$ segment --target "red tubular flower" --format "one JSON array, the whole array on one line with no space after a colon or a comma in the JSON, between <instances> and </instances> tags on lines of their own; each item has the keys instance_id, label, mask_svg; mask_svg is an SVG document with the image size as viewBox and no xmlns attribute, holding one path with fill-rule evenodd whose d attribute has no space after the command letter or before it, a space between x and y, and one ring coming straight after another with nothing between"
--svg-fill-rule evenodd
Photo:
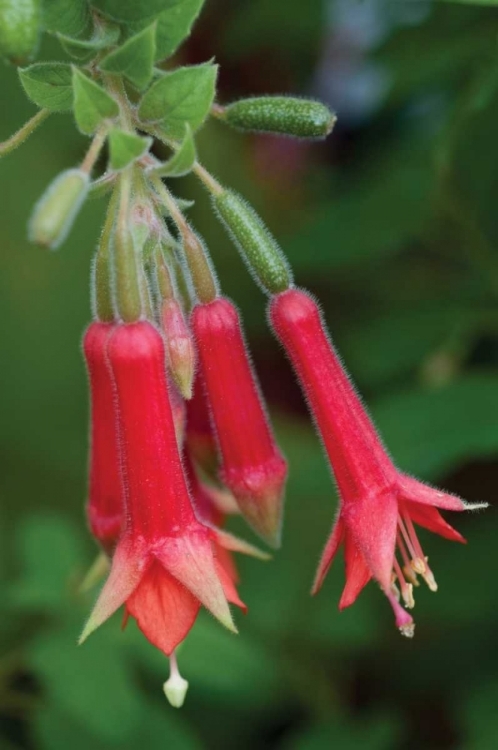
<instances>
[{"instance_id":1,"label":"red tubular flower","mask_svg":"<svg viewBox=\"0 0 498 750\"><path fill-rule=\"evenodd\" d=\"M341 543L345 543L346 583L339 605L341 609L352 604L371 577L376 579L392 605L397 625L404 635L413 636L414 624L412 618L399 603L400 594L407 608L414 607L413 586L418 584L417 576L421 576L433 592L438 588L416 534L414 522L448 539L463 542L463 538L442 517L436 508L459 511L483 506L470 506L458 497L433 488L402 473L394 466L328 338L317 305L308 294L297 289L291 289L273 297L270 307L270 320L293 365L320 432L337 482L340 499L339 513L320 562L312 593L319 590Z\"/></svg>"},{"instance_id":2,"label":"red tubular flower","mask_svg":"<svg viewBox=\"0 0 498 750\"><path fill-rule=\"evenodd\" d=\"M261 536L274 546L278 546L280 539L283 494L288 466L279 451L272 435L246 351L237 310L228 299L218 298L207 304L197 305L192 312L192 324L197 344L201 372L206 388L206 394L214 424L222 460L221 478L234 495L245 518Z\"/></svg>"},{"instance_id":3,"label":"red tubular flower","mask_svg":"<svg viewBox=\"0 0 498 750\"><path fill-rule=\"evenodd\" d=\"M89 494L87 506L87 515L91 531L107 554L111 554L116 544L122 528L124 519L119 462L119 451L112 376L107 359L106 348L108 339L114 329L113 324L94 322L88 327L83 340L83 348L88 371L91 401L91 425L89 473Z\"/></svg>"},{"instance_id":4,"label":"red tubular flower","mask_svg":"<svg viewBox=\"0 0 498 750\"><path fill-rule=\"evenodd\" d=\"M107 338L107 355L113 377L119 423L122 475L126 523L113 557L111 571L82 635L82 641L123 604L149 640L169 656L185 637L194 623L201 603L229 628L235 631L227 600L233 594L230 586L225 594L223 578L218 571L212 543L234 546L231 537L199 522L193 510L178 450L164 369L164 349L162 337L149 322L116 325Z\"/></svg>"}]
</instances>

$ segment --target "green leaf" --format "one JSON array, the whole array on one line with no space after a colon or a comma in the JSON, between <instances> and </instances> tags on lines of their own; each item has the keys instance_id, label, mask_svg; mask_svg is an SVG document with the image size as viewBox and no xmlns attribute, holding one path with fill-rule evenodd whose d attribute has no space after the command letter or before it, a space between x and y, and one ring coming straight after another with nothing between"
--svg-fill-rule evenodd
<instances>
[{"instance_id":1,"label":"green leaf","mask_svg":"<svg viewBox=\"0 0 498 750\"><path fill-rule=\"evenodd\" d=\"M93 134L95 131L104 120L116 117L119 113L119 108L117 102L101 87L76 68L73 66L74 113L77 125L81 132L88 135Z\"/></svg>"},{"instance_id":2,"label":"green leaf","mask_svg":"<svg viewBox=\"0 0 498 750\"><path fill-rule=\"evenodd\" d=\"M89 23L89 9L87 0L53 0L48 0L43 3L43 18L45 27L49 32L65 34L71 36L76 36L84 32Z\"/></svg>"},{"instance_id":3,"label":"green leaf","mask_svg":"<svg viewBox=\"0 0 498 750\"><path fill-rule=\"evenodd\" d=\"M140 694L135 688L131 671L122 656L115 628L110 625L102 628L96 636L79 648L75 642L81 623L79 619L81 612L76 610L73 617L67 618L62 628L52 628L49 632L40 634L30 649L30 661L48 699L74 720L80 723L107 743L123 741L140 725L142 703Z\"/></svg>"},{"instance_id":4,"label":"green leaf","mask_svg":"<svg viewBox=\"0 0 498 750\"><path fill-rule=\"evenodd\" d=\"M153 18L163 10L165 6L172 3L172 0L92 0L92 5L113 19L127 23L131 23ZM183 0L173 0L176 5Z\"/></svg>"},{"instance_id":5,"label":"green leaf","mask_svg":"<svg viewBox=\"0 0 498 750\"><path fill-rule=\"evenodd\" d=\"M71 110L73 102L71 65L60 63L37 63L28 67L19 69L21 83L27 95L37 106L58 112Z\"/></svg>"},{"instance_id":6,"label":"green leaf","mask_svg":"<svg viewBox=\"0 0 498 750\"><path fill-rule=\"evenodd\" d=\"M425 479L431 479L451 470L461 461L497 455L498 449L498 424L496 418L498 407L498 390L496 386L496 375L468 375L442 388L404 392L390 396L375 404L372 411L387 445L400 468Z\"/></svg>"},{"instance_id":7,"label":"green leaf","mask_svg":"<svg viewBox=\"0 0 498 750\"><path fill-rule=\"evenodd\" d=\"M110 157L109 161L111 169L115 171L121 170L142 156L149 149L152 142L152 138L144 138L132 133L128 133L116 128L110 131L109 136L109 145Z\"/></svg>"},{"instance_id":8,"label":"green leaf","mask_svg":"<svg viewBox=\"0 0 498 750\"><path fill-rule=\"evenodd\" d=\"M120 35L120 28L116 25L108 23L97 27L94 35L88 40L84 40L76 39L70 36L58 34L58 38L62 46L69 55L81 61L85 61L93 57L97 51L104 49L116 43Z\"/></svg>"},{"instance_id":9,"label":"green leaf","mask_svg":"<svg viewBox=\"0 0 498 750\"><path fill-rule=\"evenodd\" d=\"M176 138L184 137L185 125L189 124L194 132L203 123L208 114L215 95L215 89L218 66L211 63L206 63L201 65L180 68L170 73L167 73L152 85L141 101L138 112L140 119L145 122L155 122L160 123L160 128L167 137Z\"/></svg>"},{"instance_id":10,"label":"green leaf","mask_svg":"<svg viewBox=\"0 0 498 750\"><path fill-rule=\"evenodd\" d=\"M498 0L439 0L439 2L443 2L457 4L475 5L482 6L494 6L498 5Z\"/></svg>"},{"instance_id":11,"label":"green leaf","mask_svg":"<svg viewBox=\"0 0 498 750\"><path fill-rule=\"evenodd\" d=\"M121 46L107 55L99 64L99 68L105 72L122 74L134 85L141 90L146 88L152 78L155 56L155 43L156 25L152 24L134 36L130 38Z\"/></svg>"},{"instance_id":12,"label":"green leaf","mask_svg":"<svg viewBox=\"0 0 498 750\"><path fill-rule=\"evenodd\" d=\"M156 36L156 60L163 60L172 56L181 44L189 35L193 25L199 15L205 0L166 0L164 9L156 18L157 25ZM137 31L143 27L144 23L130 26L132 31Z\"/></svg>"},{"instance_id":13,"label":"green leaf","mask_svg":"<svg viewBox=\"0 0 498 750\"><path fill-rule=\"evenodd\" d=\"M400 724L395 717L373 714L366 719L362 716L360 721L357 717L346 718L344 715L326 724L310 724L306 729L299 732L297 736L292 736L281 746L281 750L322 750L329 748L336 747L342 750L362 750L366 748L370 750L384 750L389 747L394 747L401 729Z\"/></svg>"},{"instance_id":14,"label":"green leaf","mask_svg":"<svg viewBox=\"0 0 498 750\"><path fill-rule=\"evenodd\" d=\"M414 139L405 136L397 142L392 142L378 155L372 155L368 166L364 167L359 178L350 180L348 185L339 184L335 193L327 200L318 205L310 214L302 229L291 240L286 248L291 263L295 270L306 271L320 267L324 272L333 269L341 270L348 266L364 264L370 260L393 256L398 253L405 243L420 235L431 214L431 193L433 173L430 155L430 144L424 138ZM306 252L312 245L314 253Z\"/></svg>"},{"instance_id":15,"label":"green leaf","mask_svg":"<svg viewBox=\"0 0 498 750\"><path fill-rule=\"evenodd\" d=\"M54 515L44 515L36 514L24 519L16 535L16 551L20 558L22 567L21 574L8 588L6 598L8 604L27 610L55 610L63 608L69 604L68 594L77 579L83 573L82 561L85 559L81 541L74 526L67 521Z\"/></svg>"},{"instance_id":16,"label":"green leaf","mask_svg":"<svg viewBox=\"0 0 498 750\"><path fill-rule=\"evenodd\" d=\"M156 169L154 169L154 173L162 177L180 177L190 172L197 158L195 143L190 126L187 123L185 136L179 149L169 160Z\"/></svg>"}]
</instances>

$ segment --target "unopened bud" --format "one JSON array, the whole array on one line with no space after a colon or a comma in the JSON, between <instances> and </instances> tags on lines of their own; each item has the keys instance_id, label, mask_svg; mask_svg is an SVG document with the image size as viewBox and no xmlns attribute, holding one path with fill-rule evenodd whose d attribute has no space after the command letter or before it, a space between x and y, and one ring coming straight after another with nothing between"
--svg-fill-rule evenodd
<instances>
[{"instance_id":1,"label":"unopened bud","mask_svg":"<svg viewBox=\"0 0 498 750\"><path fill-rule=\"evenodd\" d=\"M183 314L180 303L175 299L164 300L162 308L162 323L165 334L167 359L171 374L183 397L188 400L192 397L193 383L195 368L195 350L192 335Z\"/></svg>"},{"instance_id":2,"label":"unopened bud","mask_svg":"<svg viewBox=\"0 0 498 750\"><path fill-rule=\"evenodd\" d=\"M0 56L6 57L13 63L18 65L23 64L32 59L38 47L41 24L41 5L40 0L0 0Z\"/></svg>"},{"instance_id":3,"label":"unopened bud","mask_svg":"<svg viewBox=\"0 0 498 750\"><path fill-rule=\"evenodd\" d=\"M131 206L130 217L130 231L132 232L134 241L136 248L143 248L149 237L158 237L162 230L162 223L152 205L146 202L138 201Z\"/></svg>"},{"instance_id":4,"label":"unopened bud","mask_svg":"<svg viewBox=\"0 0 498 750\"><path fill-rule=\"evenodd\" d=\"M30 220L28 231L30 241L54 250L60 246L67 236L81 207L87 196L89 188L89 175L79 169L71 169L63 172L56 177L36 205Z\"/></svg>"},{"instance_id":5,"label":"unopened bud","mask_svg":"<svg viewBox=\"0 0 498 750\"><path fill-rule=\"evenodd\" d=\"M226 228L247 264L249 269L264 291L273 294L285 291L292 283L292 278L290 270L282 250L276 240L266 227L260 216L256 212L246 201L234 192L229 190L225 190L220 194L213 196L213 204Z\"/></svg>"},{"instance_id":6,"label":"unopened bud","mask_svg":"<svg viewBox=\"0 0 498 750\"><path fill-rule=\"evenodd\" d=\"M220 110L220 118L229 124L239 129L281 134L287 135L299 138L324 138L331 132L336 120L335 114L331 112L327 106L317 101L281 96L268 96L244 99L234 103Z\"/></svg>"}]
</instances>

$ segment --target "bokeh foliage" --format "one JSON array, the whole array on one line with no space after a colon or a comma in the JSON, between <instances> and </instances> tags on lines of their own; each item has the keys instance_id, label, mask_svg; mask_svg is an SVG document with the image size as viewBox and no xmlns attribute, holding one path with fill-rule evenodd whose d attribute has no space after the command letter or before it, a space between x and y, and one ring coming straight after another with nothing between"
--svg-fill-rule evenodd
<instances>
[{"instance_id":1,"label":"bokeh foliage","mask_svg":"<svg viewBox=\"0 0 498 750\"><path fill-rule=\"evenodd\" d=\"M168 663L131 626L121 634L117 616L79 649L74 645L93 596L78 593L78 582L96 554L83 520L87 438L87 394L79 341L89 317L88 269L104 211L99 201L89 203L61 252L52 255L26 244L26 223L31 206L58 171L81 160L85 143L66 115L57 115L20 150L2 161L2 266L0 299L2 362L0 441L2 498L0 510L0 749L81 750L160 748L276 748L280 750L449 748L487 750L497 746L498 661L495 566L497 522L494 510L454 520L469 540L468 548L423 536L441 589L436 597L421 589L415 612L418 628L413 643L397 636L387 605L372 583L350 611L336 611L343 574L338 563L317 599L308 596L315 564L332 522L336 499L324 457L288 368L265 323L264 300L210 212L208 200L191 177L179 182L182 196L197 198L191 217L207 238L225 289L242 307L254 356L291 469L283 549L270 564L241 559L242 595L250 608L236 639L203 614L180 652L180 661L191 688L185 709L175 713L160 694ZM284 244L299 282L318 294L336 342L372 410L391 452L402 468L474 500L493 501L498 462L498 252L496 115L498 108L498 7L434 2L411 26L392 23L360 61L379 66L389 83L375 110L354 123L344 116L327 144L298 146L268 137L241 137L213 122L202 131L198 145L208 168L252 200ZM340 26L328 23L323 0L208 0L197 30L180 55L189 62L201 62L215 53L221 66L220 100L267 91L316 92L316 70L325 64L328 77L341 75ZM3 103L2 138L7 136L34 112L21 92L13 67L0 70ZM379 16L392 20L394 2L375 3ZM44 59L59 57L59 50L47 43Z\"/></svg>"}]
</instances>

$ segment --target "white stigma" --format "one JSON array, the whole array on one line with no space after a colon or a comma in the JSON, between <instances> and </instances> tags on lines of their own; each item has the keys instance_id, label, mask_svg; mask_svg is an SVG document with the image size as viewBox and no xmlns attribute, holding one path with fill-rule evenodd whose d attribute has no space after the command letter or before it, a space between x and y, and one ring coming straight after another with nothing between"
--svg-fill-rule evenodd
<instances>
[{"instance_id":1,"label":"white stigma","mask_svg":"<svg viewBox=\"0 0 498 750\"><path fill-rule=\"evenodd\" d=\"M188 690L189 684L181 675L179 671L175 652L173 652L170 657L170 676L163 686L163 690L167 699L171 706L178 708L182 707Z\"/></svg>"}]
</instances>

